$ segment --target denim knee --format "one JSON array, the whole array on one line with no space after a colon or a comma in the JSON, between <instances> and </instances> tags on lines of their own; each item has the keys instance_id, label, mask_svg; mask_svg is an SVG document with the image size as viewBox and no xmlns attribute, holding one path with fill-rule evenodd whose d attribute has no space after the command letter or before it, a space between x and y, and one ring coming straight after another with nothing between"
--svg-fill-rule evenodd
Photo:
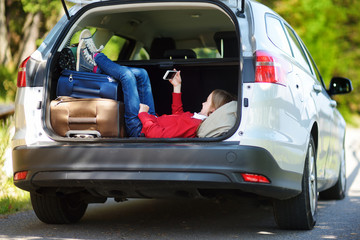
<instances>
[{"instance_id":1,"label":"denim knee","mask_svg":"<svg viewBox=\"0 0 360 240\"><path fill-rule=\"evenodd\" d=\"M116 76L112 76L119 80L123 83L127 83L132 82L135 84L136 83L136 79L132 71L130 71L128 67L117 65L118 66L114 69L116 73Z\"/></svg>"},{"instance_id":2,"label":"denim knee","mask_svg":"<svg viewBox=\"0 0 360 240\"><path fill-rule=\"evenodd\" d=\"M136 77L139 79L139 78L143 79L143 80L148 78L148 74L146 70L142 68L130 68L131 71L135 76Z\"/></svg>"}]
</instances>

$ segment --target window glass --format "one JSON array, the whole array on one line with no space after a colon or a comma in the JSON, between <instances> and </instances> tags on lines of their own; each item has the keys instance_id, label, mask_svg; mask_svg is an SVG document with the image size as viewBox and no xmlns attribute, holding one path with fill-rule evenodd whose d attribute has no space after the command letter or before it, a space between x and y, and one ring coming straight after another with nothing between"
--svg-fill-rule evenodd
<instances>
[{"instance_id":1,"label":"window glass","mask_svg":"<svg viewBox=\"0 0 360 240\"><path fill-rule=\"evenodd\" d=\"M198 59L205 58L221 58L221 56L217 49L211 48L193 48L195 49L191 49L195 52Z\"/></svg>"},{"instance_id":2,"label":"window glass","mask_svg":"<svg viewBox=\"0 0 360 240\"><path fill-rule=\"evenodd\" d=\"M311 73L311 69L308 62L305 54L295 34L292 29L291 29L287 26L286 25L286 29L289 35L289 39L290 43L293 53L294 58L307 70Z\"/></svg>"},{"instance_id":3,"label":"window glass","mask_svg":"<svg viewBox=\"0 0 360 240\"><path fill-rule=\"evenodd\" d=\"M124 45L127 40L121 37L115 35L111 37L111 38L107 43L105 46L103 51L102 51L107 57L113 61L119 60L118 59L119 55Z\"/></svg>"},{"instance_id":4,"label":"window glass","mask_svg":"<svg viewBox=\"0 0 360 240\"><path fill-rule=\"evenodd\" d=\"M270 39L272 43L283 51L290 55L292 55L290 47L287 38L280 20L271 16L267 15L266 18L266 26L268 38Z\"/></svg>"},{"instance_id":5,"label":"window glass","mask_svg":"<svg viewBox=\"0 0 360 240\"><path fill-rule=\"evenodd\" d=\"M150 57L147 51L143 48L141 48L139 52L135 54L135 55L133 60L149 60L150 58Z\"/></svg>"},{"instance_id":6,"label":"window glass","mask_svg":"<svg viewBox=\"0 0 360 240\"><path fill-rule=\"evenodd\" d=\"M227 38L219 42L219 48L224 52L221 54L218 48L212 47L195 47L191 49L196 53L196 59L218 58L237 57L239 53L238 54L237 40L233 38ZM124 47L128 46L129 40L125 38L119 36L113 35L110 39L106 44L102 52L107 55L110 60L114 61L118 61L118 59L123 50ZM142 49L136 51L131 60L149 60L150 56L145 48L140 48ZM70 41L70 46L77 46L79 39L82 30L74 33ZM93 36L96 31L96 28L88 28Z\"/></svg>"},{"instance_id":7,"label":"window glass","mask_svg":"<svg viewBox=\"0 0 360 240\"><path fill-rule=\"evenodd\" d=\"M325 89L326 87L324 83L321 75L316 65L316 64L311 55L306 47L303 48L306 50L306 51L309 57L310 61L311 64L315 73L316 79L322 84Z\"/></svg>"},{"instance_id":8,"label":"window glass","mask_svg":"<svg viewBox=\"0 0 360 240\"><path fill-rule=\"evenodd\" d=\"M127 40L121 37L115 35L113 36L112 36L105 46L104 50L102 52L106 55L107 55L110 60L115 61L118 59L119 55L120 52L124 45ZM79 31L74 34L73 35L70 41L70 46L76 46L79 42L79 38L82 31L83 30ZM96 32L96 28L88 28L90 31L92 35Z\"/></svg>"},{"instance_id":9,"label":"window glass","mask_svg":"<svg viewBox=\"0 0 360 240\"><path fill-rule=\"evenodd\" d=\"M70 42L70 46L73 46L78 44L79 42L80 35L83 29L82 30L75 32L72 36ZM97 30L94 28L88 28L92 35L93 34L95 34L93 33Z\"/></svg>"},{"instance_id":10,"label":"window glass","mask_svg":"<svg viewBox=\"0 0 360 240\"><path fill-rule=\"evenodd\" d=\"M224 31L222 32L218 32L214 33L213 37L216 48L210 49L203 48L204 52L212 53L214 57L214 55L218 58L235 58L239 57L239 45L237 35L235 31Z\"/></svg>"}]
</instances>

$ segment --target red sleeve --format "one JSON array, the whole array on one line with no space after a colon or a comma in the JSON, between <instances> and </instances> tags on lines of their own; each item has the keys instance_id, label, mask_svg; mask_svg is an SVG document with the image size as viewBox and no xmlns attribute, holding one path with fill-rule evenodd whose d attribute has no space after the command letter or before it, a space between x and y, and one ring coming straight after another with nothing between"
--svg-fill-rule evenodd
<instances>
[{"instance_id":1,"label":"red sleeve","mask_svg":"<svg viewBox=\"0 0 360 240\"><path fill-rule=\"evenodd\" d=\"M159 117L155 117L155 116L145 112L139 113L138 116L142 124L142 133L144 133L146 137L151 138L172 138L178 136L182 136L182 131L179 131L177 122L174 118L178 119L178 117L184 113L181 98L181 93L173 93L172 110L172 115L164 115ZM184 130L183 126L180 128ZM159 122L160 117L161 121Z\"/></svg>"},{"instance_id":2,"label":"red sleeve","mask_svg":"<svg viewBox=\"0 0 360 240\"><path fill-rule=\"evenodd\" d=\"M181 93L172 93L172 114L179 114L183 113L183 106L182 104Z\"/></svg>"},{"instance_id":3,"label":"red sleeve","mask_svg":"<svg viewBox=\"0 0 360 240\"><path fill-rule=\"evenodd\" d=\"M166 133L165 128L160 126L157 119L158 118L153 115L149 114L145 112L141 112L143 113L139 113L138 116L143 126L142 128L142 132L146 134L144 135L149 138L163 138L167 136L163 135Z\"/></svg>"}]
</instances>

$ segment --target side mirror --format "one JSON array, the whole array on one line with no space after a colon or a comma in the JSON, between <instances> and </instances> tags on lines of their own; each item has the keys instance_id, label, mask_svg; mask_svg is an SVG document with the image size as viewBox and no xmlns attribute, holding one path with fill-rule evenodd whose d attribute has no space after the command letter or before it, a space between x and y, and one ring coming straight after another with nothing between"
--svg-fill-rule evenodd
<instances>
[{"instance_id":1,"label":"side mirror","mask_svg":"<svg viewBox=\"0 0 360 240\"><path fill-rule=\"evenodd\" d=\"M349 79L341 77L333 77L331 80L328 92L330 96L338 94L344 94L349 93L353 90L351 81Z\"/></svg>"}]
</instances>

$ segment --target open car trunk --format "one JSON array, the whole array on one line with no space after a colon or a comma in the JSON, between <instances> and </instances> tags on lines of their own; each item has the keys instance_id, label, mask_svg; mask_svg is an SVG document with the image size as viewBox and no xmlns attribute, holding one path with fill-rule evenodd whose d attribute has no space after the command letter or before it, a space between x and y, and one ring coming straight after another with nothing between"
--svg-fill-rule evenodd
<instances>
[{"instance_id":1,"label":"open car trunk","mask_svg":"<svg viewBox=\"0 0 360 240\"><path fill-rule=\"evenodd\" d=\"M143 68L147 70L151 83L155 106L157 115L171 114L172 85L167 81L163 81L163 76L166 71L175 68L181 71L182 83L182 99L184 111L199 112L208 95L215 89L223 89L237 96L239 102L241 90L241 65L240 34L236 19L233 11L220 2L207 1L191 2L184 1L172 2L130 2L109 1L90 4L84 7L69 19L68 23L55 47L53 56L50 60L50 69L48 77L45 110L45 122L49 135L56 140L65 141L72 140L76 141L80 139L60 137L52 128L50 118L50 102L58 98L56 90L58 81L63 69L59 66L59 59L61 50L66 47L76 48L80 33L85 28L90 29L96 46L105 45L103 53L116 63L126 66ZM240 103L237 107L237 120L231 129L219 137L204 140L208 141L218 141L229 137L234 133L240 122ZM120 138L110 138L111 141L135 141L125 136ZM193 139L176 139L171 141L204 141L203 137ZM107 141L110 139L101 137L90 141ZM148 141L148 139L140 139L140 141Z\"/></svg>"}]
</instances>

